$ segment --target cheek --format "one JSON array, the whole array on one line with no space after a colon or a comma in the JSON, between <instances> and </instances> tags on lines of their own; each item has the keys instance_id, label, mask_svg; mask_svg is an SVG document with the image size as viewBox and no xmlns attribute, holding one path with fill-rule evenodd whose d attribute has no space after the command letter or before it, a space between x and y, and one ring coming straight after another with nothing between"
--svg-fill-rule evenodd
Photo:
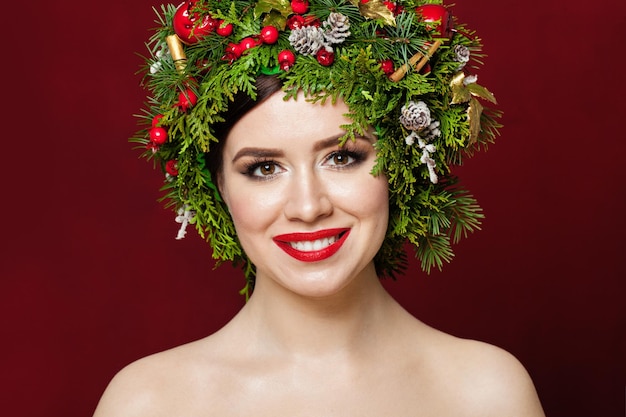
<instances>
[{"instance_id":1,"label":"cheek","mask_svg":"<svg viewBox=\"0 0 626 417\"><path fill-rule=\"evenodd\" d=\"M257 185L252 187L232 182L225 184L224 196L230 212L240 240L246 240L246 235L251 233L264 231L275 218L282 205L282 197L283 193L278 192L270 187L265 187Z\"/></svg>"},{"instance_id":2,"label":"cheek","mask_svg":"<svg viewBox=\"0 0 626 417\"><path fill-rule=\"evenodd\" d=\"M388 183L386 177L382 176L375 177L368 173L368 174L358 178L358 181L343 181L338 183L339 185L335 193L336 201L342 201L345 208L362 219L374 218L378 224L386 230L389 207L388 192Z\"/></svg>"}]
</instances>

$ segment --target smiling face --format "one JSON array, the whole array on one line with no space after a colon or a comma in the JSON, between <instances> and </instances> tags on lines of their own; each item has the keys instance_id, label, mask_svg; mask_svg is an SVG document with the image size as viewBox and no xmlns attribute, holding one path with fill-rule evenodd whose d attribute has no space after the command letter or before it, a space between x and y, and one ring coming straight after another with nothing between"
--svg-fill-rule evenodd
<instances>
[{"instance_id":1,"label":"smiling face","mask_svg":"<svg viewBox=\"0 0 626 417\"><path fill-rule=\"evenodd\" d=\"M280 92L271 96L236 123L227 136L223 150L223 163L219 178L220 190L233 218L238 237L244 250L256 267L256 286L275 285L303 295L317 297L337 293L359 277L375 276L373 260L385 236L388 217L388 185L385 177L370 175L376 156L372 137L362 137L339 148L337 139L345 133L339 126L350 121L343 116L349 110L343 102L322 105L309 103L301 96L296 100L284 101Z\"/></svg>"}]
</instances>

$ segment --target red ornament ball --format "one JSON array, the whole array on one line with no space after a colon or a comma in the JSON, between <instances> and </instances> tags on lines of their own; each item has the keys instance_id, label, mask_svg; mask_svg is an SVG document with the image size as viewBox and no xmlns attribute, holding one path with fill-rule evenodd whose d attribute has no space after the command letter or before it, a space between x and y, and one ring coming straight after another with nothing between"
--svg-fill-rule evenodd
<instances>
[{"instance_id":1,"label":"red ornament ball","mask_svg":"<svg viewBox=\"0 0 626 417\"><path fill-rule=\"evenodd\" d=\"M197 95L193 91L192 89L188 88L186 90L179 93L177 106L184 112L185 112L196 104L198 99Z\"/></svg>"},{"instance_id":2,"label":"red ornament ball","mask_svg":"<svg viewBox=\"0 0 626 417\"><path fill-rule=\"evenodd\" d=\"M219 21L216 29L216 33L221 36L225 37L230 36L233 32L233 24L229 23L225 25L223 20Z\"/></svg>"},{"instance_id":3,"label":"red ornament ball","mask_svg":"<svg viewBox=\"0 0 626 417\"><path fill-rule=\"evenodd\" d=\"M154 116L151 122L151 127L153 128L157 127L161 120L164 116L161 114L157 114L159 115Z\"/></svg>"},{"instance_id":4,"label":"red ornament ball","mask_svg":"<svg viewBox=\"0 0 626 417\"><path fill-rule=\"evenodd\" d=\"M287 21L287 25L291 30L299 28L301 28L306 25L305 24L305 20L303 16L299 15L292 15Z\"/></svg>"},{"instance_id":5,"label":"red ornament ball","mask_svg":"<svg viewBox=\"0 0 626 417\"><path fill-rule=\"evenodd\" d=\"M431 4L427 4L417 7L416 10L417 14L422 16L423 21L427 23L427 27L429 30L433 30L440 36L447 38L451 38L453 26L452 15L447 8L441 5Z\"/></svg>"},{"instance_id":6,"label":"red ornament ball","mask_svg":"<svg viewBox=\"0 0 626 417\"><path fill-rule=\"evenodd\" d=\"M309 7L309 3L308 0L292 0L290 4L291 4L292 11L297 14L303 14L307 12Z\"/></svg>"},{"instance_id":7,"label":"red ornament ball","mask_svg":"<svg viewBox=\"0 0 626 417\"><path fill-rule=\"evenodd\" d=\"M321 48L318 52L316 56L317 61L322 65L325 66L330 66L334 62L334 58L335 56L333 52L330 52L323 48Z\"/></svg>"},{"instance_id":8,"label":"red ornament ball","mask_svg":"<svg viewBox=\"0 0 626 417\"><path fill-rule=\"evenodd\" d=\"M260 34L260 39L263 43L268 44L273 44L277 42L279 35L278 29L273 26L269 25L264 27L263 27Z\"/></svg>"},{"instance_id":9,"label":"red ornament ball","mask_svg":"<svg viewBox=\"0 0 626 417\"><path fill-rule=\"evenodd\" d=\"M151 142L156 145L160 145L164 144L167 140L167 132L164 128L160 127L155 127L151 128L149 133L150 139Z\"/></svg>"},{"instance_id":10,"label":"red ornament ball","mask_svg":"<svg viewBox=\"0 0 626 417\"><path fill-rule=\"evenodd\" d=\"M177 164L177 160L170 160L166 162L165 167L166 172L172 176L177 176L178 174Z\"/></svg>"},{"instance_id":11,"label":"red ornament ball","mask_svg":"<svg viewBox=\"0 0 626 417\"><path fill-rule=\"evenodd\" d=\"M380 66L382 70L387 76L391 75L394 71L394 65L392 60L390 59L386 59L380 62Z\"/></svg>"},{"instance_id":12,"label":"red ornament ball","mask_svg":"<svg viewBox=\"0 0 626 417\"><path fill-rule=\"evenodd\" d=\"M296 59L294 54L292 51L288 50L284 50L280 52L279 51L278 58L279 66L281 70L286 71L290 69L294 64Z\"/></svg>"},{"instance_id":13,"label":"red ornament ball","mask_svg":"<svg viewBox=\"0 0 626 417\"><path fill-rule=\"evenodd\" d=\"M225 53L222 59L228 61L232 63L233 62L241 56L243 51L241 46L238 44L231 42L230 42L225 49Z\"/></svg>"},{"instance_id":14,"label":"red ornament ball","mask_svg":"<svg viewBox=\"0 0 626 417\"><path fill-rule=\"evenodd\" d=\"M258 41L252 37L246 37L240 41L239 45L241 49L241 53L245 52L249 49L253 48L259 45Z\"/></svg>"},{"instance_id":15,"label":"red ornament ball","mask_svg":"<svg viewBox=\"0 0 626 417\"><path fill-rule=\"evenodd\" d=\"M384 0L383 3L386 7L390 11L395 13L396 9L396 4L393 2L388 0Z\"/></svg>"},{"instance_id":16,"label":"red ornament ball","mask_svg":"<svg viewBox=\"0 0 626 417\"><path fill-rule=\"evenodd\" d=\"M214 30L215 26L215 22L209 14L202 16L195 10L196 6L196 1L186 1L178 7L173 17L172 23L174 31L183 43L190 45L196 43Z\"/></svg>"}]
</instances>

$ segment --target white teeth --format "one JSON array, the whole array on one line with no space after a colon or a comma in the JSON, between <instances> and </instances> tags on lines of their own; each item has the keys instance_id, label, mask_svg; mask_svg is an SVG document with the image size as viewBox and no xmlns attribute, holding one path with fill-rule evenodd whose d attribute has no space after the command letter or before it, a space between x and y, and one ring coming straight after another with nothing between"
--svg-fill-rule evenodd
<instances>
[{"instance_id":1,"label":"white teeth","mask_svg":"<svg viewBox=\"0 0 626 417\"><path fill-rule=\"evenodd\" d=\"M325 248L329 246L337 241L338 236L332 236L332 237L320 239L313 241L309 241L289 242L291 247L299 251L304 252L318 251Z\"/></svg>"}]
</instances>

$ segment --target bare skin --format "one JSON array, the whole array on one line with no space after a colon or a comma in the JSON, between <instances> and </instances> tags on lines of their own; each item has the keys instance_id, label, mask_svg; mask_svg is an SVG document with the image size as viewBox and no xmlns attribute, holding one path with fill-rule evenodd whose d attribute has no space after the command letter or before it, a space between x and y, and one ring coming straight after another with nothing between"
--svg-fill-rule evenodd
<instances>
[{"instance_id":1,"label":"bare skin","mask_svg":"<svg viewBox=\"0 0 626 417\"><path fill-rule=\"evenodd\" d=\"M459 339L429 327L406 312L381 286L371 259L385 236L378 219L386 219L386 180L369 175L375 154L368 140L359 140L360 157L343 158L320 145L318 139L334 136L347 108L341 102L336 106L312 106L302 100L287 103L273 97L240 120L228 137L224 151L224 171L219 185L245 249L257 266L257 284L252 298L221 331L198 341L145 358L126 367L114 378L102 398L94 417L185 416L266 416L313 417L326 416L393 417L451 416L544 417L533 383L520 363L506 351L480 342ZM295 231L308 231L341 227L351 229L342 249L328 259L308 264L293 259L272 243L272 236ZM244 171L239 154L250 147L282 150L268 162L277 166ZM262 194L262 204L252 205L258 198ZM281 132L290 132L284 139Z\"/></svg>"}]
</instances>

